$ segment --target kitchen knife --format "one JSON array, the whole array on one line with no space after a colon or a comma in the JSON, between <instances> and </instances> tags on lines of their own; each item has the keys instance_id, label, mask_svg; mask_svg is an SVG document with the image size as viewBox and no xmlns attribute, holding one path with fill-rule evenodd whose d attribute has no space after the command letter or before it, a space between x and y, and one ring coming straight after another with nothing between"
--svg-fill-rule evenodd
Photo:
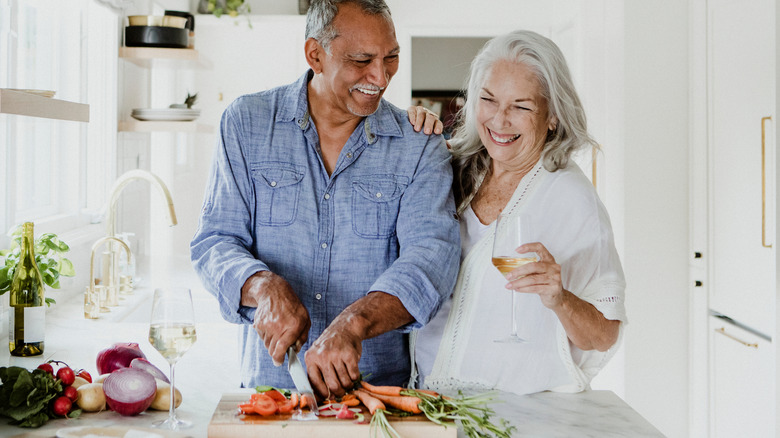
<instances>
[{"instance_id":1,"label":"kitchen knife","mask_svg":"<svg viewBox=\"0 0 780 438\"><path fill-rule=\"evenodd\" d=\"M310 413L306 414L297 412L292 418L300 420L317 420L318 410L317 404L314 396L313 391L306 372L303 367L293 346L290 346L288 350L288 370L291 376L297 390L302 396L306 396Z\"/></svg>"}]
</instances>

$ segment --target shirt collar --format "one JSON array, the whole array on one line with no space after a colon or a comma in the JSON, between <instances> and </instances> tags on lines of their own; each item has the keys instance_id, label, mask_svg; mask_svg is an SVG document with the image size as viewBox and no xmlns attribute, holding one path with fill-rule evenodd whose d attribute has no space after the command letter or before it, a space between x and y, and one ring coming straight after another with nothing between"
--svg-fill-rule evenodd
<instances>
[{"instance_id":1,"label":"shirt collar","mask_svg":"<svg viewBox=\"0 0 780 438\"><path fill-rule=\"evenodd\" d=\"M295 121L302 130L307 129L310 119L308 108L308 83L314 75L313 71L310 69L285 91L283 99L284 103L277 114L276 121ZM383 97L376 112L366 117L363 122L363 127L368 143L372 144L377 140L377 136L383 136L402 137L403 133L390 104Z\"/></svg>"}]
</instances>

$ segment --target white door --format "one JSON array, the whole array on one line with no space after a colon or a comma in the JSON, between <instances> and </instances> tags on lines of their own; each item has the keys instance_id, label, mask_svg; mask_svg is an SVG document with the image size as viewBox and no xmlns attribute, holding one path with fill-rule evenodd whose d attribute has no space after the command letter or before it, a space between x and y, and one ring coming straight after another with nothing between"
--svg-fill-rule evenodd
<instances>
[{"instance_id":1,"label":"white door","mask_svg":"<svg viewBox=\"0 0 780 438\"><path fill-rule=\"evenodd\" d=\"M710 423L713 437L775 437L774 428L775 406L774 400L775 374L773 347L772 343L747 331L714 317L710 317L710 360L711 382L711 408Z\"/></svg>"},{"instance_id":2,"label":"white door","mask_svg":"<svg viewBox=\"0 0 780 438\"><path fill-rule=\"evenodd\" d=\"M774 222L774 193L773 153L774 149L773 132L775 97L775 0L713 0L708 3L709 45L710 147L710 230L712 258L710 266L710 308L764 333L774 333L775 319L774 288L775 283L774 254ZM762 155L762 126L767 135L764 140L765 149ZM763 168L767 173L761 177Z\"/></svg>"}]
</instances>

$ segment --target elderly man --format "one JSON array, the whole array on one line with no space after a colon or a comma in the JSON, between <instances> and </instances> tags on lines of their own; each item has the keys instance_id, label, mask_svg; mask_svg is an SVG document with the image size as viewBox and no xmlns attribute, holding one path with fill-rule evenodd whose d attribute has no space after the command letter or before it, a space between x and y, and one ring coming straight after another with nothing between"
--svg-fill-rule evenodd
<instances>
[{"instance_id":1,"label":"elderly man","mask_svg":"<svg viewBox=\"0 0 780 438\"><path fill-rule=\"evenodd\" d=\"M280 367L290 346L303 350L309 378L318 396L342 395L362 374L377 384L401 385L409 380L410 360L406 333L427 323L454 286L460 254L459 227L452 198L450 157L441 136L429 136L415 132L405 113L381 98L399 65L399 48L389 10L383 0L314 0L307 15L305 55L311 69L293 84L239 98L225 111L198 230L191 244L192 261L206 288L218 298L224 319L242 325L240 332L242 385L294 386L285 368Z\"/></svg>"}]
</instances>

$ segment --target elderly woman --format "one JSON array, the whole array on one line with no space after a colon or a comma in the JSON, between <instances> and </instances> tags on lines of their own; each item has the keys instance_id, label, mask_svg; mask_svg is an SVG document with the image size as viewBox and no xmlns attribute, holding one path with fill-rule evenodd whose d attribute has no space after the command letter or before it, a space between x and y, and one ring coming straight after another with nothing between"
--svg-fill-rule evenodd
<instances>
[{"instance_id":1,"label":"elderly woman","mask_svg":"<svg viewBox=\"0 0 780 438\"><path fill-rule=\"evenodd\" d=\"M522 394L548 390L574 392L587 389L591 380L614 354L626 316L624 306L625 283L608 215L591 183L571 158L572 153L595 144L587 132L585 115L561 51L551 40L530 31L518 31L497 37L486 44L471 64L466 104L459 117L459 125L451 142L455 173L454 190L461 220L462 254L461 269L455 290L431 322L411 336L416 372L412 379L418 386L445 389L496 389ZM517 253L536 252L539 261L517 267L504 278L490 262L496 218L500 215L527 216L537 241L518 246ZM518 335L527 342L506 344L493 341L510 333L512 294L516 294ZM424 125L410 109L410 119L418 128Z\"/></svg>"}]
</instances>

